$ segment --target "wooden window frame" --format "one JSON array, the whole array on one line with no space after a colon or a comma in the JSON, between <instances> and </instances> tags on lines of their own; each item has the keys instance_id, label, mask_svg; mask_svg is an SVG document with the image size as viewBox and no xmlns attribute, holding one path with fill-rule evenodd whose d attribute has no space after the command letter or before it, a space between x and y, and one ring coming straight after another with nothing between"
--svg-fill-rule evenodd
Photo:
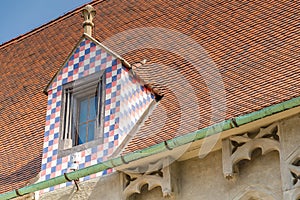
<instances>
[{"instance_id":1,"label":"wooden window frame","mask_svg":"<svg viewBox=\"0 0 300 200\"><path fill-rule=\"evenodd\" d=\"M86 149L103 143L104 127L105 100L105 74L103 69L103 71L93 74L69 83L63 86L61 117L60 130L60 137L59 146L58 157L62 157L71 154L75 152L82 151ZM78 100L86 95L90 95L97 92L98 92L98 108L96 124L96 128L94 136L94 140L78 145L75 143L77 135L76 132L77 121L79 116L77 112L78 106Z\"/></svg>"}]
</instances>

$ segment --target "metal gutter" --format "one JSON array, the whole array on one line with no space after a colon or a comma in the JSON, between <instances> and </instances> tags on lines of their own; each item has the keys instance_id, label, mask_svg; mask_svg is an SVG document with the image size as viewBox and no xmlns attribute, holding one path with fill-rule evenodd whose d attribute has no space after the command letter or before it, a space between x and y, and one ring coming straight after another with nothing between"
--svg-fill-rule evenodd
<instances>
[{"instance_id":1,"label":"metal gutter","mask_svg":"<svg viewBox=\"0 0 300 200\"><path fill-rule=\"evenodd\" d=\"M75 180L107 169L117 167L131 162L140 159L145 158L152 155L171 150L172 149L190 143L194 141L199 140L211 135L237 127L274 114L280 112L299 106L300 106L300 97L297 97L290 100L277 104L270 106L260 110L231 119L216 124L199 130L188 134L177 137L141 150L126 154L125 156L122 156L108 160L107 161L72 172L47 180L40 182L15 190L1 194L0 195L0 200L4 200L13 198L54 186L63 183L67 182L69 180Z\"/></svg>"}]
</instances>

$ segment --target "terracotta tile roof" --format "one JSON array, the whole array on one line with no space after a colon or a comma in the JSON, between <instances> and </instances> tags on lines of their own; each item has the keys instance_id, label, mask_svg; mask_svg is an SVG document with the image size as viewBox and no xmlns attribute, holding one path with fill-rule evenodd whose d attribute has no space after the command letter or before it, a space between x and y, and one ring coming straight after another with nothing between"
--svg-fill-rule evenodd
<instances>
[{"instance_id":1,"label":"terracotta tile roof","mask_svg":"<svg viewBox=\"0 0 300 200\"><path fill-rule=\"evenodd\" d=\"M136 69L137 74L148 83L162 92L164 96L153 113L127 147L125 152L137 150L173 137L199 129L211 124L211 115L216 116L215 122L252 112L271 105L299 96L300 56L299 52L300 40L300 5L293 1L223 1L217 0L195 1L188 0L158 1L96 1L92 3L97 12L95 20L94 36L114 51L118 53L131 63L147 59L147 64ZM78 9L54 21L14 40L0 46L0 134L0 193L23 186L40 171L40 167L47 97L41 92L57 71L83 33L82 20ZM212 92L217 101L211 99ZM224 114L224 101L226 106L226 111ZM200 50L195 52L196 46ZM217 80L221 77L222 81Z\"/></svg>"}]
</instances>

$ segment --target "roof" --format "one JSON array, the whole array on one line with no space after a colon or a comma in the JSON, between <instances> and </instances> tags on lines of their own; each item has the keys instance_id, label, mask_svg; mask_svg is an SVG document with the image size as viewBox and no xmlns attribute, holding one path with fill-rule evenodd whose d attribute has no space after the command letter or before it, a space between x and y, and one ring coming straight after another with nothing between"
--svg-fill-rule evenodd
<instances>
[{"instance_id":1,"label":"roof","mask_svg":"<svg viewBox=\"0 0 300 200\"><path fill-rule=\"evenodd\" d=\"M137 150L192 131L197 130L224 119L228 119L256 111L268 106L282 102L298 96L300 91L299 81L299 47L300 43L299 22L300 5L293 1L233 1L176 1L136 1L132 2L112 0L114 1L95 1L91 3L97 12L93 37L131 63L146 59L148 63L137 68L136 73L148 84L160 91L164 96L160 101L156 108L127 147L124 153ZM35 30L0 46L0 164L0 193L24 186L31 179L35 177L40 170L47 97L42 91L58 70L82 35L82 21L79 8Z\"/></svg>"}]
</instances>

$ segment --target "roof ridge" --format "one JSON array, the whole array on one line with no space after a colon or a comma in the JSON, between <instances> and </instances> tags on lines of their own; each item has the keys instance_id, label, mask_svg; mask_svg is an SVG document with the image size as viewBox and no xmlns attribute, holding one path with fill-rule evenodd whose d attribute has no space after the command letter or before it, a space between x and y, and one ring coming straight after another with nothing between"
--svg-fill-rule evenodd
<instances>
[{"instance_id":1,"label":"roof ridge","mask_svg":"<svg viewBox=\"0 0 300 200\"><path fill-rule=\"evenodd\" d=\"M55 24L59 22L76 14L81 11L83 7L89 4L93 6L106 0L93 0L92 2L86 3L70 11L69 11L63 15L60 16L55 19L52 20L26 33L20 35L8 41L1 44L0 45L0 49L1 49L15 43L33 35Z\"/></svg>"}]
</instances>

